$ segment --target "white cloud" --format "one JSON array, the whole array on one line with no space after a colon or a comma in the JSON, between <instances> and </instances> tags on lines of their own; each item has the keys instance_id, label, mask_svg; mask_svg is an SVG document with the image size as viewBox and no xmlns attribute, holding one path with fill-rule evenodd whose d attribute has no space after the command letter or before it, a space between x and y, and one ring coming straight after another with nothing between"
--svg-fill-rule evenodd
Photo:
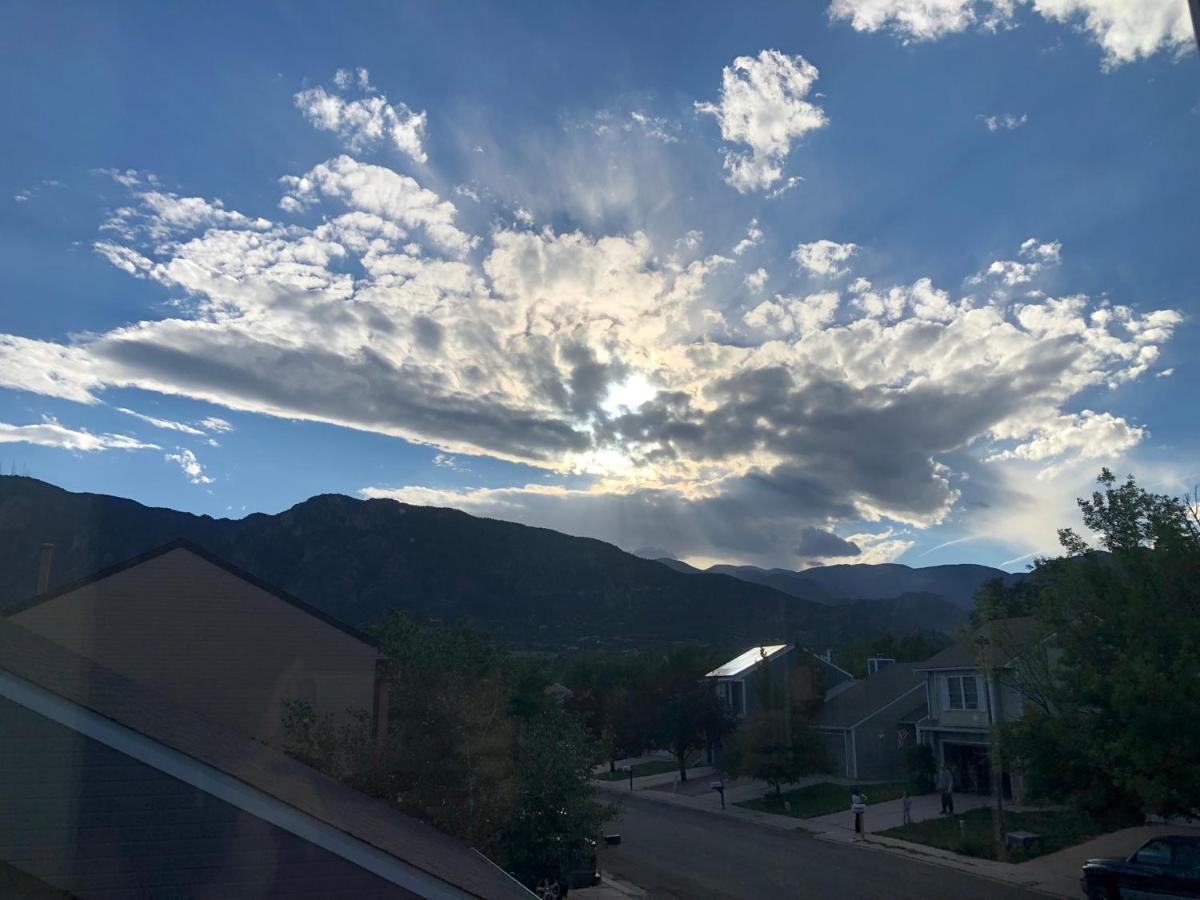
<instances>
[{"instance_id":1,"label":"white cloud","mask_svg":"<svg viewBox=\"0 0 1200 900\"><path fill-rule=\"evenodd\" d=\"M203 419L198 423L201 427L210 432L217 433L226 433L233 430L233 425L226 420L218 417L211 416Z\"/></svg>"},{"instance_id":2,"label":"white cloud","mask_svg":"<svg viewBox=\"0 0 1200 900\"><path fill-rule=\"evenodd\" d=\"M415 179L381 166L362 163L344 155L312 168L304 176L287 176L281 180L288 191L280 207L293 212L315 204L320 197L341 200L349 209L373 214L404 229L421 228L439 249L458 254L468 251L476 242L455 225L456 210L453 204L421 186Z\"/></svg>"},{"instance_id":3,"label":"white cloud","mask_svg":"<svg viewBox=\"0 0 1200 900\"><path fill-rule=\"evenodd\" d=\"M204 468L190 449L184 448L177 448L176 452L165 454L164 459L178 464L183 473L192 484L210 484L215 480L207 475Z\"/></svg>"},{"instance_id":4,"label":"white cloud","mask_svg":"<svg viewBox=\"0 0 1200 900\"><path fill-rule=\"evenodd\" d=\"M365 95L358 99L348 100L319 86L299 91L294 98L296 106L314 127L337 134L351 151L357 152L382 142L389 143L419 164L428 161L423 146L427 121L426 111L414 112L404 103L389 104L387 97L377 92L370 83L366 69L357 69L357 79L345 70L339 70L334 77L335 88L343 92L356 88Z\"/></svg>"},{"instance_id":5,"label":"white cloud","mask_svg":"<svg viewBox=\"0 0 1200 900\"><path fill-rule=\"evenodd\" d=\"M849 267L844 265L859 249L855 243L839 243L825 239L813 242L799 244L792 254L792 258L798 262L802 269L812 275L825 278L844 276L849 273Z\"/></svg>"},{"instance_id":6,"label":"white cloud","mask_svg":"<svg viewBox=\"0 0 1200 900\"><path fill-rule=\"evenodd\" d=\"M116 407L117 411L138 419L161 429L177 431L201 437L205 432L199 428L184 423L146 415L124 407Z\"/></svg>"},{"instance_id":7,"label":"white cloud","mask_svg":"<svg viewBox=\"0 0 1200 900\"><path fill-rule=\"evenodd\" d=\"M741 193L768 189L783 177L783 165L794 141L810 131L823 127L828 121L823 110L806 99L819 74L817 68L799 55L792 57L775 50L762 50L757 57L741 56L723 70L719 103L696 102L696 111L717 117L723 141L749 146L750 151L723 150L727 181Z\"/></svg>"},{"instance_id":8,"label":"white cloud","mask_svg":"<svg viewBox=\"0 0 1200 900\"><path fill-rule=\"evenodd\" d=\"M976 117L983 122L988 131L995 132L1002 130L1013 130L1026 124L1028 120L1028 114L1017 115L1010 113L988 116L980 115Z\"/></svg>"},{"instance_id":9,"label":"white cloud","mask_svg":"<svg viewBox=\"0 0 1200 900\"><path fill-rule=\"evenodd\" d=\"M84 430L72 430L61 425L53 418L45 417L42 423L25 425L16 425L8 423L0 423L0 443L25 443L89 453L111 450L161 449L155 444L143 442L130 436L110 433L97 434Z\"/></svg>"},{"instance_id":10,"label":"white cloud","mask_svg":"<svg viewBox=\"0 0 1200 900\"><path fill-rule=\"evenodd\" d=\"M1061 243L1057 241L1040 242L1035 238L1029 238L1021 244L1018 253L1020 260L994 260L983 270L969 277L966 282L973 285L989 283L1007 288L1013 288L1033 281L1048 268L1057 265L1061 259Z\"/></svg>"},{"instance_id":11,"label":"white cloud","mask_svg":"<svg viewBox=\"0 0 1200 900\"><path fill-rule=\"evenodd\" d=\"M769 277L767 270L762 267L746 275L744 279L745 286L753 293L760 293L764 287Z\"/></svg>"},{"instance_id":12,"label":"white cloud","mask_svg":"<svg viewBox=\"0 0 1200 900\"><path fill-rule=\"evenodd\" d=\"M764 236L764 232L759 225L757 218L753 218L747 227L746 236L734 246L733 251L734 255L740 255L749 249L759 244Z\"/></svg>"},{"instance_id":13,"label":"white cloud","mask_svg":"<svg viewBox=\"0 0 1200 900\"><path fill-rule=\"evenodd\" d=\"M1048 20L1075 26L1087 33L1104 51L1103 65L1108 68L1151 56L1160 51L1182 52L1194 41L1187 4L1178 0L834 0L828 12L833 20L847 20L855 30L873 32L886 29L906 40L932 40L963 31L975 25L988 32L1015 26L1014 11L1019 4Z\"/></svg>"}]
</instances>

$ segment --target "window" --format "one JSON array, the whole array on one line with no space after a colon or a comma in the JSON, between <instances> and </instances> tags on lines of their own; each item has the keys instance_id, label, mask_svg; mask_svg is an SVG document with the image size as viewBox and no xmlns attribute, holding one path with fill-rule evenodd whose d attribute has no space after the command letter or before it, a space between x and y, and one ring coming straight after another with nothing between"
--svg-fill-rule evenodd
<instances>
[{"instance_id":1,"label":"window","mask_svg":"<svg viewBox=\"0 0 1200 900\"><path fill-rule=\"evenodd\" d=\"M977 679L973 676L947 676L949 708L953 710L979 710L979 703Z\"/></svg>"},{"instance_id":2,"label":"window","mask_svg":"<svg viewBox=\"0 0 1200 900\"><path fill-rule=\"evenodd\" d=\"M1139 850L1135 857L1135 861L1140 864L1158 867L1166 867L1170 865L1172 858L1171 845L1164 841L1156 840L1148 843Z\"/></svg>"}]
</instances>

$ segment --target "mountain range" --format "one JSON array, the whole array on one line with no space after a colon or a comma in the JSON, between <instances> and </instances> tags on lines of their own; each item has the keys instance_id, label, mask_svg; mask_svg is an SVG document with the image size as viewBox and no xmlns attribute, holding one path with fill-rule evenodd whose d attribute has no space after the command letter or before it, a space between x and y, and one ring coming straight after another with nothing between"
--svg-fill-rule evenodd
<instances>
[{"instance_id":1,"label":"mountain range","mask_svg":"<svg viewBox=\"0 0 1200 900\"><path fill-rule=\"evenodd\" d=\"M55 545L50 587L80 578L171 540L185 538L353 625L367 625L394 607L433 621L464 622L489 630L516 647L551 649L574 646L701 641L730 645L798 639L813 645L832 645L889 631L954 630L963 619L968 584L990 571L983 567L832 566L798 573L727 566L703 573L682 564L644 559L601 541L467 514L457 510L335 495L317 495L283 512L228 520L147 506L118 497L68 491L32 478L0 475L0 608L34 594L38 553L43 542Z\"/></svg>"},{"instance_id":2,"label":"mountain range","mask_svg":"<svg viewBox=\"0 0 1200 900\"><path fill-rule=\"evenodd\" d=\"M915 568L900 564L841 564L815 567L799 571L719 564L700 570L676 559L659 557L659 562L681 572L692 573L723 574L826 604L837 605L863 600L884 599L903 594L937 594L965 611L973 610L975 593L983 583L998 578L1008 585L1026 576L976 564L957 564Z\"/></svg>"}]
</instances>

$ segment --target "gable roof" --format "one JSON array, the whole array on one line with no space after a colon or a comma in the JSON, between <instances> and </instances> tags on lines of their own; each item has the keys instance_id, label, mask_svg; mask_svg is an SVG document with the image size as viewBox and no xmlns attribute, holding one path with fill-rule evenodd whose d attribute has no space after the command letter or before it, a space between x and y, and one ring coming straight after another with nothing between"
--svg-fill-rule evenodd
<instances>
[{"instance_id":1,"label":"gable roof","mask_svg":"<svg viewBox=\"0 0 1200 900\"><path fill-rule=\"evenodd\" d=\"M990 627L996 628L1001 633L1008 648L1025 648L1034 640L1036 633L1036 619L1032 616L1003 619L975 630L972 641L959 641L918 665L915 671L924 672L943 669L973 669L979 666L979 652L973 641L985 637ZM1015 656L1004 647L998 649L992 647L993 665L1004 666Z\"/></svg>"},{"instance_id":2,"label":"gable roof","mask_svg":"<svg viewBox=\"0 0 1200 900\"><path fill-rule=\"evenodd\" d=\"M771 659L791 649L791 645L765 645L751 648L728 662L708 673L705 677L717 678L726 677L734 677L750 670L763 661Z\"/></svg>"},{"instance_id":3,"label":"gable roof","mask_svg":"<svg viewBox=\"0 0 1200 900\"><path fill-rule=\"evenodd\" d=\"M855 681L828 699L817 712L814 724L820 728L843 729L852 728L892 703L897 702L916 692L924 689L925 681L924 675L915 671L912 663L895 663L864 679Z\"/></svg>"},{"instance_id":4,"label":"gable roof","mask_svg":"<svg viewBox=\"0 0 1200 900\"><path fill-rule=\"evenodd\" d=\"M10 616L37 606L101 581L177 550L186 551L288 604L301 610L331 626L372 647L378 647L378 641L370 635L303 601L275 585L263 580L219 556L186 539L178 539L149 550L84 577L49 590L20 603L0 608L0 616Z\"/></svg>"},{"instance_id":5,"label":"gable roof","mask_svg":"<svg viewBox=\"0 0 1200 900\"><path fill-rule=\"evenodd\" d=\"M0 618L0 676L5 673L101 717L233 779L338 832L472 896L487 898L526 898L531 895L489 860L456 840L277 751L170 702L145 687L97 665L13 623Z\"/></svg>"}]
</instances>

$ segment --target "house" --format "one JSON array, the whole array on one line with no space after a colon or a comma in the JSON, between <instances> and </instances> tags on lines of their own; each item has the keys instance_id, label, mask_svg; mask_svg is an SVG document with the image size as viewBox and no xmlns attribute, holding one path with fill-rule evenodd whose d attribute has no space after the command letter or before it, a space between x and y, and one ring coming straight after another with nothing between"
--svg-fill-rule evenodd
<instances>
[{"instance_id":1,"label":"house","mask_svg":"<svg viewBox=\"0 0 1200 900\"><path fill-rule=\"evenodd\" d=\"M849 673L832 663L827 654L822 656L792 644L755 646L707 674L724 706L733 718L739 719L762 709L764 705L763 691L769 687L782 687L801 692L814 701L827 699L853 680Z\"/></svg>"},{"instance_id":2,"label":"house","mask_svg":"<svg viewBox=\"0 0 1200 900\"><path fill-rule=\"evenodd\" d=\"M947 766L954 775L957 791L991 794L992 782L989 753L993 723L1011 723L1023 715L1026 698L1018 686L1021 667L1036 656L1038 647L1044 645L1033 617L1003 619L976 631L971 640L958 642L917 666L915 670L924 676L928 714L916 723L917 740L931 748L937 767ZM1020 777L1005 771L1002 776L1005 794L1021 793Z\"/></svg>"},{"instance_id":3,"label":"house","mask_svg":"<svg viewBox=\"0 0 1200 900\"><path fill-rule=\"evenodd\" d=\"M913 664L892 662L864 679L855 681L826 701L815 713L813 724L823 742L831 774L851 779L872 780L900 779L905 775L904 749L915 742L915 722L926 715L925 674L916 671Z\"/></svg>"},{"instance_id":4,"label":"house","mask_svg":"<svg viewBox=\"0 0 1200 900\"><path fill-rule=\"evenodd\" d=\"M372 712L377 734L386 728L386 687L377 646L373 639L186 541L176 541L2 611L12 622L137 683L149 686L171 701L268 744L281 748L285 738L282 722L285 700L308 701L316 713L344 721L348 708Z\"/></svg>"},{"instance_id":5,"label":"house","mask_svg":"<svg viewBox=\"0 0 1200 900\"><path fill-rule=\"evenodd\" d=\"M246 735L170 701L143 684L105 668L10 621L0 620L0 880L26 897L187 897L196 900L258 898L517 898L533 896L482 855L426 825L337 782Z\"/></svg>"}]
</instances>

